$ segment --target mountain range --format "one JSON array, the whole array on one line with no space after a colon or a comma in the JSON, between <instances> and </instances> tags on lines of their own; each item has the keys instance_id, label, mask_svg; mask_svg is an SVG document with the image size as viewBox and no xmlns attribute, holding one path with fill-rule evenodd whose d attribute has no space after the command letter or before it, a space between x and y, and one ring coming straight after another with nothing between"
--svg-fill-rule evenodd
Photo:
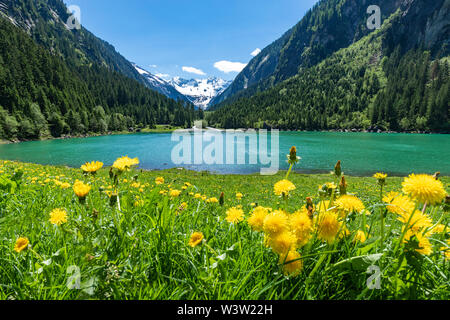
<instances>
[{"instance_id":1,"label":"mountain range","mask_svg":"<svg viewBox=\"0 0 450 320\"><path fill-rule=\"evenodd\" d=\"M178 77L174 77L168 80L166 80L151 73L143 68L133 64L135 68L145 79L148 86L174 100L182 100L193 104L198 108L207 109L212 99L219 95L230 85L232 81L227 81L216 77L212 77L207 79L189 79L189 80Z\"/></svg>"},{"instance_id":2,"label":"mountain range","mask_svg":"<svg viewBox=\"0 0 450 320\"><path fill-rule=\"evenodd\" d=\"M211 110L206 119L210 126L224 128L276 128L290 130L380 130L450 132L449 113L450 89L449 78L450 0L321 0L293 27L254 57L232 83L217 78L201 79L161 78L130 62L110 45L84 28L71 29L68 22L71 15L62 0L0 0L0 138L11 140L37 139L49 136L73 135L130 129L161 124L190 127L194 119L204 115L193 107ZM374 6L380 9L381 28L369 28L367 23Z\"/></svg>"}]
</instances>

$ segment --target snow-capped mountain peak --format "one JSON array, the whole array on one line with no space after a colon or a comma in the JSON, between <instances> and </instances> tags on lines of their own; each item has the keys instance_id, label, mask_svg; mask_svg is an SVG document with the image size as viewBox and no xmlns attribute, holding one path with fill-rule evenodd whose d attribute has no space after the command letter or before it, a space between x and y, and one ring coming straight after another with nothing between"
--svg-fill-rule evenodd
<instances>
[{"instance_id":1,"label":"snow-capped mountain peak","mask_svg":"<svg viewBox=\"0 0 450 320\"><path fill-rule=\"evenodd\" d=\"M211 100L215 97L223 92L233 81L227 81L216 77L212 77L205 79L189 79L189 80L178 77L175 77L168 81L175 89L190 99L194 105L206 109Z\"/></svg>"},{"instance_id":2,"label":"snow-capped mountain peak","mask_svg":"<svg viewBox=\"0 0 450 320\"><path fill-rule=\"evenodd\" d=\"M207 109L208 105L213 98L219 95L228 88L232 81L227 81L219 78L213 77L205 79L184 79L177 76L169 80L166 80L151 73L133 63L134 68L146 79L147 86L156 90L175 100L181 99L192 103L196 106L203 109Z\"/></svg>"}]
</instances>

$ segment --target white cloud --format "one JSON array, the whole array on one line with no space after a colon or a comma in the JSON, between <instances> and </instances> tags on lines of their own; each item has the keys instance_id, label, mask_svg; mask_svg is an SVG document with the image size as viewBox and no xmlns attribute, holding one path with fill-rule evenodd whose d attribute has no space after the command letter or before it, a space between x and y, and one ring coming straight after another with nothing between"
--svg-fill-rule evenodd
<instances>
[{"instance_id":1,"label":"white cloud","mask_svg":"<svg viewBox=\"0 0 450 320\"><path fill-rule=\"evenodd\" d=\"M238 62L234 62L228 61L223 60L223 61L216 62L214 65L215 68L225 73L236 72L241 72L246 66L246 64Z\"/></svg>"},{"instance_id":2,"label":"white cloud","mask_svg":"<svg viewBox=\"0 0 450 320\"><path fill-rule=\"evenodd\" d=\"M193 67L189 67L183 66L182 69L185 72L191 73L199 75L207 75L201 70Z\"/></svg>"},{"instance_id":3,"label":"white cloud","mask_svg":"<svg viewBox=\"0 0 450 320\"><path fill-rule=\"evenodd\" d=\"M150 68L157 68L157 65L149 65Z\"/></svg>"},{"instance_id":4,"label":"white cloud","mask_svg":"<svg viewBox=\"0 0 450 320\"><path fill-rule=\"evenodd\" d=\"M260 52L261 54L261 49L257 48L250 54L254 57L257 56Z\"/></svg>"}]
</instances>

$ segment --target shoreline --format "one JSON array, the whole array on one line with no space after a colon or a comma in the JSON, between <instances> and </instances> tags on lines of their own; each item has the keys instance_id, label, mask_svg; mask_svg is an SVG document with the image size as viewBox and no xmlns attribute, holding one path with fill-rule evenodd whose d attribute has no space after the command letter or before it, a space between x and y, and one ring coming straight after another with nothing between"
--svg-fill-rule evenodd
<instances>
[{"instance_id":1,"label":"shoreline","mask_svg":"<svg viewBox=\"0 0 450 320\"><path fill-rule=\"evenodd\" d=\"M64 140L78 138L101 137L105 136L137 134L158 133L171 133L177 130L183 130L187 132L190 132L197 128L191 128L187 129L183 128L173 128L167 129L161 128L151 129L145 128L138 131L123 131L117 132L97 133L93 133L77 135L64 135L60 137L43 137L40 139L18 140L8 140L0 139L0 145L11 144L16 144L24 142L57 140ZM366 130L354 131L346 129L344 130L315 130L311 131L305 130L279 130L279 132L290 132L301 133L299 132L308 133L313 132L336 133L361 133L384 134L389 134L434 135L446 135L450 133L422 132L421 131L415 132L376 131L368 131ZM203 131L213 130L211 131L225 132L230 129L206 127ZM239 128L230 130L246 132L250 130L254 130L257 132L263 129L251 129Z\"/></svg>"}]
</instances>

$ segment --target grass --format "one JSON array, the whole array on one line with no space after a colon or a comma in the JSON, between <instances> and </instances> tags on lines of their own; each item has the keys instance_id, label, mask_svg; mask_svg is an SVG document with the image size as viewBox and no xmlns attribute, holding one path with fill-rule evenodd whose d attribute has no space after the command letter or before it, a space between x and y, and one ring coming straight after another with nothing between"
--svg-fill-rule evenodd
<instances>
[{"instance_id":1,"label":"grass","mask_svg":"<svg viewBox=\"0 0 450 320\"><path fill-rule=\"evenodd\" d=\"M335 179L334 175L310 175L291 173L289 180L297 186L286 202L274 194L274 184L285 177L286 171L273 176L245 175L219 175L175 169L163 171L148 171L132 170L119 176L118 192L121 210L109 196L114 189L108 168L102 169L95 176L85 176L80 169L0 161L0 299L262 299L449 299L450 269L442 248L448 248L449 233L446 229L429 237L434 251L428 255L418 253L413 243L400 243L402 224L393 213L386 213L384 241L380 241L380 215L386 211L380 200L380 188L373 177L347 177L348 191L362 200L370 215L350 214L345 221L350 234L330 244L319 240L315 234L306 246L297 250L301 254L302 270L296 277L284 273L278 256L265 246L263 233L252 230L246 220L236 224L226 222L227 208L241 206L247 220L256 204L274 209L283 208L291 213L304 206L306 197L311 196L319 209L318 187ZM432 220L448 227L449 217L443 205L426 208ZM71 187L77 178L92 186L84 204L79 201ZM367 288L368 268L372 265L379 267L381 275L380 289ZM49 223L50 213L54 208L65 208L68 216L67 222L59 226ZM388 177L383 192L400 191L402 178ZM204 233L204 241L194 248L188 245L191 234L196 231ZM30 245L20 253L13 250L18 237L28 237ZM367 241L354 241L357 230L361 229L365 221L367 225ZM224 205L204 201L213 197L219 199L222 191L225 195ZM182 191L180 196L172 198L166 193L173 188ZM444 176L441 180L448 191L450 178ZM156 177L164 177L164 184L155 184ZM240 201L236 197L237 192L244 194ZM69 187L63 190L61 184L67 182ZM188 207L181 211L183 201Z\"/></svg>"}]
</instances>

